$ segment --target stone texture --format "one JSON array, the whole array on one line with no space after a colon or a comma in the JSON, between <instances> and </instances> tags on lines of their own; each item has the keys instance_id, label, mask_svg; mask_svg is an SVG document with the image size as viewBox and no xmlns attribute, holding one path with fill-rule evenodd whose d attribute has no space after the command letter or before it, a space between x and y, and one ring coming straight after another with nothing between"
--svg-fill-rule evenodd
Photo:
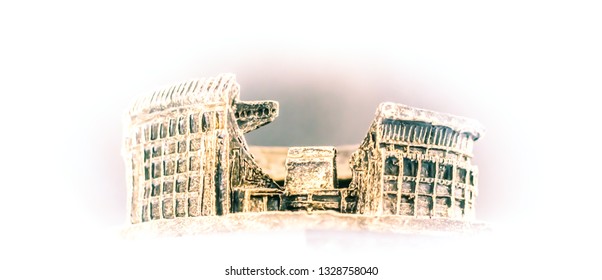
<instances>
[{"instance_id":1,"label":"stone texture","mask_svg":"<svg viewBox=\"0 0 602 280\"><path fill-rule=\"evenodd\" d=\"M129 226L122 231L122 235L126 238L166 237L187 236L219 232L236 232L240 231L251 232L282 231L310 231L314 230L327 231L365 231L387 233L412 234L465 234L476 233L492 230L487 224L480 222L430 218L415 218L399 216L385 216L381 217L345 214L327 211L309 214L302 212L238 213L221 217L217 216L179 218L168 220L159 220L147 223L142 223Z\"/></svg>"},{"instance_id":2,"label":"stone texture","mask_svg":"<svg viewBox=\"0 0 602 280\"><path fill-rule=\"evenodd\" d=\"M124 157L127 165L132 228L157 232L195 232L237 230L259 230L273 228L373 230L386 232L427 231L459 231L481 229L482 225L474 221L478 168L471 163L473 144L483 133L481 126L474 120L388 102L380 103L367 134L359 146L342 146L339 150L332 146L290 147L248 147L244 134L272 122L278 116L278 103L274 101L239 101L239 86L232 75L221 75L215 78L194 80L163 89L136 101L127 117L127 132L125 140Z\"/></svg>"}]
</instances>

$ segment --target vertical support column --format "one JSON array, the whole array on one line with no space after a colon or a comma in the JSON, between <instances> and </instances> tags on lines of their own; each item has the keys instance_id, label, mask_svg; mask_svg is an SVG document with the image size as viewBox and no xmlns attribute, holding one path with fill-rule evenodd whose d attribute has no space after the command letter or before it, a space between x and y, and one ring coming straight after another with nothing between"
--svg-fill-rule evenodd
<instances>
[{"instance_id":1,"label":"vertical support column","mask_svg":"<svg viewBox=\"0 0 602 280\"><path fill-rule=\"evenodd\" d=\"M387 156L380 156L380 160L377 162L380 162L381 172L377 173L379 167L375 166L375 176L377 176L375 182L375 186L373 186L374 193L373 200L377 201L376 208L374 212L378 215L382 215L384 212L384 198L387 194L384 191L384 174L383 170L385 165L386 157ZM383 151L377 146L377 148L382 155Z\"/></svg>"},{"instance_id":2,"label":"vertical support column","mask_svg":"<svg viewBox=\"0 0 602 280\"><path fill-rule=\"evenodd\" d=\"M202 216L211 216L215 215L216 211L215 210L216 206L215 197L216 199L215 189L212 183L213 183L214 169L213 169L215 161L213 154L207 152L212 150L214 146L214 141L213 136L208 133L212 132L205 132L205 135L203 137L204 156L202 161L203 163L202 167L203 173L203 184L202 207Z\"/></svg>"},{"instance_id":3,"label":"vertical support column","mask_svg":"<svg viewBox=\"0 0 602 280\"><path fill-rule=\"evenodd\" d=\"M435 217L436 216L437 206L437 190L439 171L439 160L435 160L433 163L434 165L435 171L433 183L432 187L432 194L431 213L431 217ZM427 155L428 153L428 148L427 150Z\"/></svg>"},{"instance_id":4,"label":"vertical support column","mask_svg":"<svg viewBox=\"0 0 602 280\"><path fill-rule=\"evenodd\" d=\"M396 214L399 215L401 214L400 208L401 204L401 196L403 180L404 160L404 158L402 154L398 152L396 152L396 157L398 160L398 168L397 181L396 210Z\"/></svg>"},{"instance_id":5,"label":"vertical support column","mask_svg":"<svg viewBox=\"0 0 602 280\"><path fill-rule=\"evenodd\" d=\"M461 208L459 213L456 212L456 206L458 194L456 190L457 178L456 173L457 175L457 160L455 160L452 165L452 184L451 182L452 190L452 203L453 213L454 217L458 217L461 219L463 214Z\"/></svg>"},{"instance_id":6,"label":"vertical support column","mask_svg":"<svg viewBox=\"0 0 602 280\"><path fill-rule=\"evenodd\" d=\"M455 170L455 165L453 162L449 162L445 164L451 164L452 166L452 176L450 184L450 207L448 210L448 216L455 219L456 218L455 207L456 199L454 182ZM449 159L449 153L450 153L449 149L446 149L444 153L446 159Z\"/></svg>"},{"instance_id":7,"label":"vertical support column","mask_svg":"<svg viewBox=\"0 0 602 280\"><path fill-rule=\"evenodd\" d=\"M144 177L143 185L139 185L140 188L137 194L141 194L141 199L138 200L140 212L140 222L146 222L150 220L149 209L150 185L152 181L152 163L151 165L152 157L152 146L153 142L152 131L152 123L144 123L144 130L143 161L143 165L142 167L144 171L143 175Z\"/></svg>"},{"instance_id":8,"label":"vertical support column","mask_svg":"<svg viewBox=\"0 0 602 280\"><path fill-rule=\"evenodd\" d=\"M416 158L417 160L417 165L415 186L414 192L415 190L414 207L414 217L417 217L419 208L418 205L420 204L419 193L421 175L422 163L422 157L418 154Z\"/></svg>"},{"instance_id":9,"label":"vertical support column","mask_svg":"<svg viewBox=\"0 0 602 280\"><path fill-rule=\"evenodd\" d=\"M216 202L216 215L225 215L230 213L230 196L228 172L228 143L226 135L228 135L222 130L216 130L216 164L215 166L216 170L214 183L217 197Z\"/></svg>"},{"instance_id":10,"label":"vertical support column","mask_svg":"<svg viewBox=\"0 0 602 280\"><path fill-rule=\"evenodd\" d=\"M250 206L251 202L250 198L250 194L248 190L243 190L244 195L244 199L243 201L244 205L243 208L243 212L250 212Z\"/></svg>"},{"instance_id":11,"label":"vertical support column","mask_svg":"<svg viewBox=\"0 0 602 280\"><path fill-rule=\"evenodd\" d=\"M473 187L470 184L470 174L472 171L470 164L466 164L465 168L465 178L464 183L465 189L464 193L465 199L465 218L468 219L473 219L473 214L474 204L473 206L474 191ZM470 199L468 195L468 194L470 191ZM469 203L470 204L470 208L468 208Z\"/></svg>"}]
</instances>

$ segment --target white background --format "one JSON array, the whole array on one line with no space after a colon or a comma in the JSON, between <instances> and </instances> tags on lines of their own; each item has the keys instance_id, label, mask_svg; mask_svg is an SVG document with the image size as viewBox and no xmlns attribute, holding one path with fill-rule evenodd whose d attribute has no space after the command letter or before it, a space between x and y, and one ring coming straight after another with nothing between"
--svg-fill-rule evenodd
<instances>
[{"instance_id":1,"label":"white background","mask_svg":"<svg viewBox=\"0 0 602 280\"><path fill-rule=\"evenodd\" d=\"M599 99L602 73L601 9L595 1L433 1L385 3L373 1L361 3L308 1L286 3L263 1L180 2L74 1L0 3L0 81L2 85L2 175L2 272L7 279L35 277L115 278L123 274L153 279L165 276L201 279L223 277L223 270L231 265L280 266L379 265L382 280L413 275L429 278L440 274L449 278L522 275L573 275L595 277L600 248L599 231L601 186L598 178L600 155ZM125 177L120 152L123 115L133 98L191 78L214 76L225 71L237 74L242 100L271 99L281 101L280 116L275 122L246 136L251 145L336 145L360 143L379 102L390 101L475 118L487 128L485 136L476 143L474 161L481 171L477 218L495 225L495 233L486 238L444 240L415 237L383 236L366 234L322 233L313 237L300 233L214 235L173 240L121 241L115 234L126 225Z\"/></svg>"}]
</instances>

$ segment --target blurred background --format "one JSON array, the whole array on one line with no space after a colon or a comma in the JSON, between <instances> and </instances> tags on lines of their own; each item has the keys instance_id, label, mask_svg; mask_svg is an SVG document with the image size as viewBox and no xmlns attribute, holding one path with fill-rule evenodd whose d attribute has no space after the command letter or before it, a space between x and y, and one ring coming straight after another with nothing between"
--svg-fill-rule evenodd
<instances>
[{"instance_id":1,"label":"blurred background","mask_svg":"<svg viewBox=\"0 0 602 280\"><path fill-rule=\"evenodd\" d=\"M178 82L227 72L236 74L243 100L279 100L281 114L274 122L247 135L249 144L286 146L357 144L363 139L379 102L390 101L477 119L486 127L486 135L476 142L473 162L480 168L477 218L493 225L506 244L520 244L507 258L497 254L500 261L514 259L519 251L529 247L529 259L546 259L538 265L558 264L600 248L599 231L601 186L596 176L600 137L598 112L602 67L599 8L591 1L507 1L495 3L479 1L398 3L370 2L360 3L307 1L284 3L276 1L236 1L202 2L55 1L0 3L1 61L0 71L4 92L2 145L7 156L1 165L5 175L2 208L11 226L4 231L11 258L19 262L43 257L48 248L78 248L79 255L100 265L107 256L84 249L91 244L119 244L110 234L127 225L125 169L121 156L123 117L133 99ZM587 260L570 264L587 265Z\"/></svg>"}]
</instances>

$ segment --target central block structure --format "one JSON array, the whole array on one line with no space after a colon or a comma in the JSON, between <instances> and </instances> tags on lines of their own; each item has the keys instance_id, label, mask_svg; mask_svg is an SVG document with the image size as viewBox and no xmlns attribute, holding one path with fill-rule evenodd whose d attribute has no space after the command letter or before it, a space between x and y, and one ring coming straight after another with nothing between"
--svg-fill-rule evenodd
<instances>
[{"instance_id":1,"label":"central block structure","mask_svg":"<svg viewBox=\"0 0 602 280\"><path fill-rule=\"evenodd\" d=\"M327 147L293 147L289 149L286 164L287 173L285 183L284 202L284 210L304 210L308 211L319 210L333 210L339 212L350 212L349 205L354 206L355 196L350 196L350 190L346 189L339 189L338 185L336 163L336 148L329 146Z\"/></svg>"},{"instance_id":2,"label":"central block structure","mask_svg":"<svg viewBox=\"0 0 602 280\"><path fill-rule=\"evenodd\" d=\"M336 170L336 151L334 147L330 146L328 147L293 147L289 148L286 163L287 174L285 184L287 191L294 192L301 192L322 189L335 189L338 185Z\"/></svg>"}]
</instances>

